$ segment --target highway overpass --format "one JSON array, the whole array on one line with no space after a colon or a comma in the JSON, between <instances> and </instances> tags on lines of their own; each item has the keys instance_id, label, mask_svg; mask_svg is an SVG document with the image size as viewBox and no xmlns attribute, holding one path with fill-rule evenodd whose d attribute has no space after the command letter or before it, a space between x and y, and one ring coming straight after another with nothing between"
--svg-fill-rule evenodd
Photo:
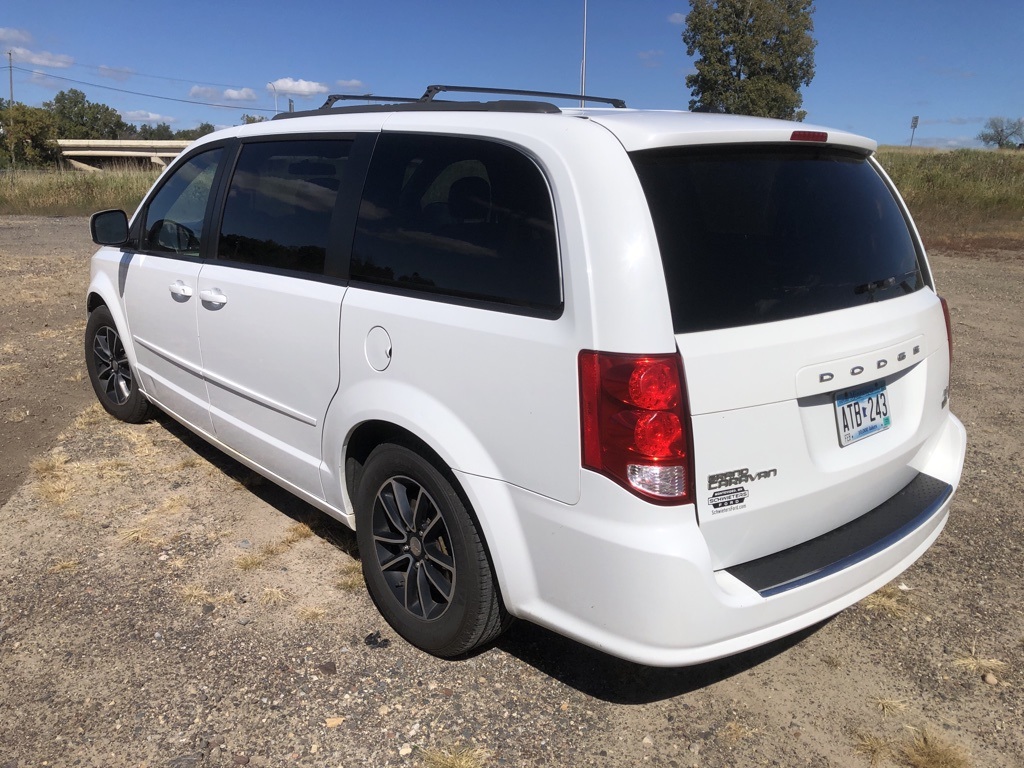
<instances>
[{"instance_id":1,"label":"highway overpass","mask_svg":"<svg viewBox=\"0 0 1024 768\"><path fill-rule=\"evenodd\" d=\"M192 142L185 140L126 140L56 139L65 160L74 167L89 171L96 171L123 162L133 163L148 162L160 166L164 166Z\"/></svg>"}]
</instances>

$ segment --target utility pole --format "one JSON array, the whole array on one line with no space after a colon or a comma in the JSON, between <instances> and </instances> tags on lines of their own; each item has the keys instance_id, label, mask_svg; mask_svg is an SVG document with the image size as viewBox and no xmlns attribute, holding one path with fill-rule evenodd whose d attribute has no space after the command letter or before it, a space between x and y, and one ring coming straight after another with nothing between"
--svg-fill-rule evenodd
<instances>
[{"instance_id":1,"label":"utility pole","mask_svg":"<svg viewBox=\"0 0 1024 768\"><path fill-rule=\"evenodd\" d=\"M587 0L584 0L583 27L583 40L581 70L581 79L580 94L583 95L586 93L586 59L587 37ZM580 108L585 107L585 99L580 99Z\"/></svg>"},{"instance_id":2,"label":"utility pole","mask_svg":"<svg viewBox=\"0 0 1024 768\"><path fill-rule=\"evenodd\" d=\"M10 104L12 107L14 102L13 85L13 52L14 51L10 50L6 53L9 59L9 77L10 99Z\"/></svg>"}]
</instances>

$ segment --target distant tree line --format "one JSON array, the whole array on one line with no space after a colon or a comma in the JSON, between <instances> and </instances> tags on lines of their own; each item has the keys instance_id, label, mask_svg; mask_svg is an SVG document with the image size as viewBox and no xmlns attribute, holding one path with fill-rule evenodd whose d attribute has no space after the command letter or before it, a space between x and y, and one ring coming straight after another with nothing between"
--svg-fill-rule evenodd
<instances>
[{"instance_id":1,"label":"distant tree line","mask_svg":"<svg viewBox=\"0 0 1024 768\"><path fill-rule=\"evenodd\" d=\"M71 89L58 93L41 107L32 107L0 98L0 168L15 164L20 167L35 167L51 165L58 161L60 153L54 139L161 140L194 140L215 130L215 126L206 121L191 129L173 130L167 122L139 126L126 122L116 110L102 103L90 102L82 91ZM261 119L244 114L242 122L255 122Z\"/></svg>"}]
</instances>

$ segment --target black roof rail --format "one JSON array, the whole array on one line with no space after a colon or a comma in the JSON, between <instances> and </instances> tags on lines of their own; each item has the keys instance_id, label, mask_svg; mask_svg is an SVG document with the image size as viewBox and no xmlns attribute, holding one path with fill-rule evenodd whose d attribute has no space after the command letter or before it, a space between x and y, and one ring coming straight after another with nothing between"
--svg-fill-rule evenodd
<instances>
[{"instance_id":1,"label":"black roof rail","mask_svg":"<svg viewBox=\"0 0 1024 768\"><path fill-rule=\"evenodd\" d=\"M559 114L562 110L550 102L530 100L460 101L435 98L442 93L473 93L566 99L604 103L620 109L627 105L620 99L554 92L435 84L429 86L421 97L394 97L369 94L331 94L320 108L310 110L280 113L274 116L275 120L326 114L351 113L421 111L479 111ZM344 101L368 101L385 103L338 106L334 105Z\"/></svg>"},{"instance_id":2,"label":"black roof rail","mask_svg":"<svg viewBox=\"0 0 1024 768\"><path fill-rule=\"evenodd\" d=\"M464 86L442 85L428 85L421 101L433 101L437 94L443 92L478 93L485 93L506 95L529 96L548 98L566 99L604 103L620 109L626 108L626 102L621 99L555 92L513 89Z\"/></svg>"},{"instance_id":3,"label":"black roof rail","mask_svg":"<svg viewBox=\"0 0 1024 768\"><path fill-rule=\"evenodd\" d=\"M415 97L400 97L380 96L372 94L364 94L360 95L348 94L331 94L319 109L330 109L337 101L363 101L394 102L398 103L405 102L418 102L422 99Z\"/></svg>"}]
</instances>

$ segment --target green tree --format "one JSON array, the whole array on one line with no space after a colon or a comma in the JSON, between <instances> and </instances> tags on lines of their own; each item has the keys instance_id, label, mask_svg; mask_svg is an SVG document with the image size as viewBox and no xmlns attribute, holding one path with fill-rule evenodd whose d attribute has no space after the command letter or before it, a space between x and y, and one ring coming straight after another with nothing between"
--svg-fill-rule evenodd
<instances>
[{"instance_id":1,"label":"green tree","mask_svg":"<svg viewBox=\"0 0 1024 768\"><path fill-rule=\"evenodd\" d=\"M245 125L263 122L267 120L267 118L263 116L256 116L247 114L243 114L241 124Z\"/></svg>"},{"instance_id":2,"label":"green tree","mask_svg":"<svg viewBox=\"0 0 1024 768\"><path fill-rule=\"evenodd\" d=\"M1024 141L1024 118L1015 119L1000 117L992 117L986 121L984 130L979 133L977 138L987 146L993 146L999 148L1014 148Z\"/></svg>"},{"instance_id":3,"label":"green tree","mask_svg":"<svg viewBox=\"0 0 1024 768\"><path fill-rule=\"evenodd\" d=\"M686 85L691 91L690 110L720 112L800 120L806 117L799 88L810 84L814 73L813 0L690 0L691 9L686 18L686 28L681 35L689 56L698 55L695 64L696 72L686 77Z\"/></svg>"},{"instance_id":4,"label":"green tree","mask_svg":"<svg viewBox=\"0 0 1024 768\"><path fill-rule=\"evenodd\" d=\"M52 115L46 110L7 101L0 112L0 135L2 135L2 148L0 148L0 165L9 166L12 161L18 166L41 166L56 162L60 156L60 151L54 141L55 133Z\"/></svg>"},{"instance_id":5,"label":"green tree","mask_svg":"<svg viewBox=\"0 0 1024 768\"><path fill-rule=\"evenodd\" d=\"M107 105L88 101L84 93L74 88L57 93L52 101L44 103L43 107L52 113L59 138L74 139L118 139L129 128L117 111Z\"/></svg>"},{"instance_id":6,"label":"green tree","mask_svg":"<svg viewBox=\"0 0 1024 768\"><path fill-rule=\"evenodd\" d=\"M174 133L174 138L193 141L216 130L214 125L204 122L199 124L196 128L190 129L183 129L179 130Z\"/></svg>"},{"instance_id":7,"label":"green tree","mask_svg":"<svg viewBox=\"0 0 1024 768\"><path fill-rule=\"evenodd\" d=\"M171 129L168 123L162 122L155 125L142 124L137 131L137 138L141 140L170 140L174 138L174 133Z\"/></svg>"}]
</instances>

